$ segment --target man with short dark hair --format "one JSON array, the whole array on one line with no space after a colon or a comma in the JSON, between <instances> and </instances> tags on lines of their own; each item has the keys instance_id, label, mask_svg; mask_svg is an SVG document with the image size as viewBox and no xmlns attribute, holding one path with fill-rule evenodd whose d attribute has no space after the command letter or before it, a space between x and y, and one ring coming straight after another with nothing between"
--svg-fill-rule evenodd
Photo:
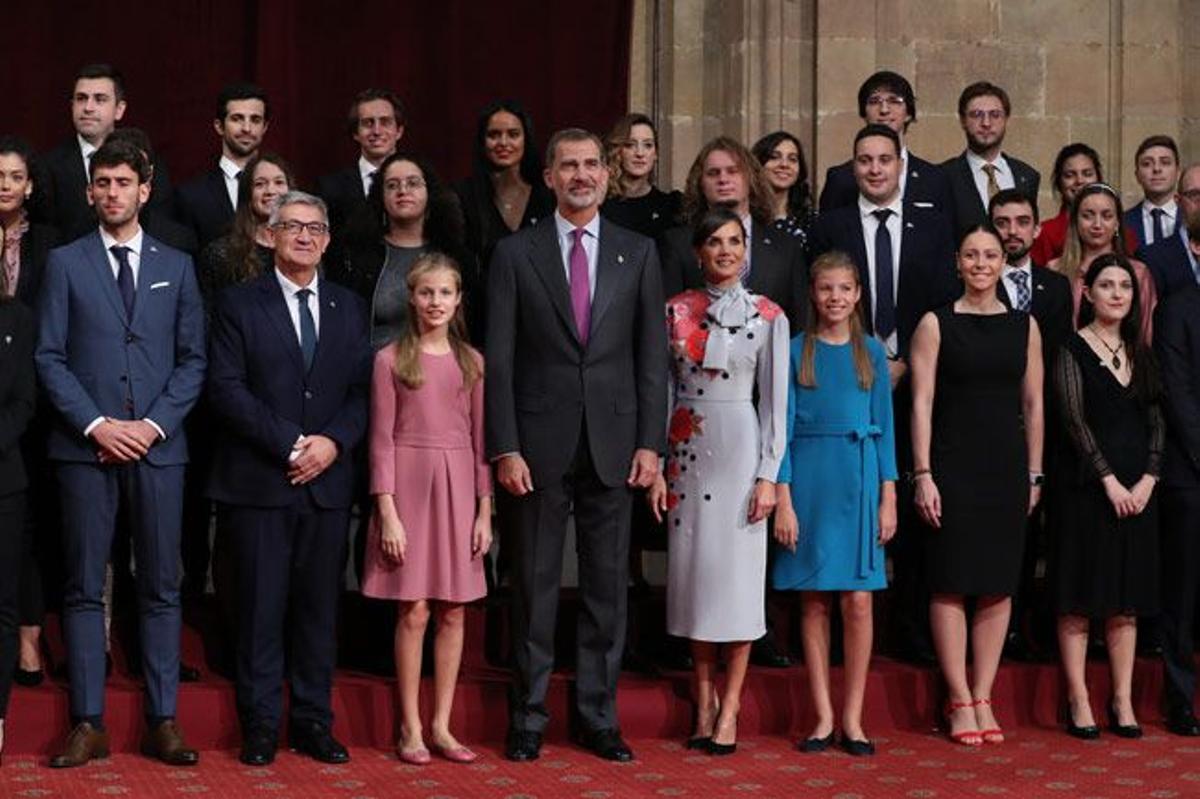
<instances>
[{"instance_id":1,"label":"man with short dark hair","mask_svg":"<svg viewBox=\"0 0 1200 799\"><path fill-rule=\"evenodd\" d=\"M1138 146L1135 156L1135 176L1144 193L1143 199L1124 213L1123 225L1136 236L1139 247L1152 245L1171 238L1178 232L1183 222L1175 196L1176 183L1179 176L1180 163L1178 147L1172 137L1165 135L1152 135L1143 140Z\"/></svg>"},{"instance_id":2,"label":"man with short dark hair","mask_svg":"<svg viewBox=\"0 0 1200 799\"><path fill-rule=\"evenodd\" d=\"M238 180L246 163L257 154L269 126L269 110L267 97L263 89L251 83L233 83L224 87L219 94L213 127L221 142L221 157L213 169L179 187L176 205L179 220L194 231L201 248L225 233L232 222L238 201Z\"/></svg>"},{"instance_id":3,"label":"man with short dark hair","mask_svg":"<svg viewBox=\"0 0 1200 799\"><path fill-rule=\"evenodd\" d=\"M575 694L582 743L605 760L628 761L634 757L620 733L615 698L625 631L631 503L636 489L647 488L658 474L660 453L665 449L667 352L660 270L652 240L603 220L597 211L606 194L608 172L599 138L581 129L566 129L551 137L544 179L557 199L556 213L498 242L489 269L486 389L487 451L511 505L512 603L513 675L506 757L519 762L538 758L549 715L546 701L553 664L555 624L568 513L573 509L576 524L580 601Z\"/></svg>"},{"instance_id":4,"label":"man with short dark hair","mask_svg":"<svg viewBox=\"0 0 1200 799\"><path fill-rule=\"evenodd\" d=\"M367 89L357 95L352 103L347 120L348 132L359 148L359 156L356 164L320 178L317 183L318 193L325 201L329 209L330 221L336 233L341 230L342 225L363 205L374 175L383 161L395 152L405 130L404 108L398 96L386 89Z\"/></svg>"},{"instance_id":5,"label":"man with short dark hair","mask_svg":"<svg viewBox=\"0 0 1200 799\"><path fill-rule=\"evenodd\" d=\"M336 617L351 505L355 495L352 453L366 433L371 354L366 305L356 294L324 278L318 267L330 240L326 209L321 199L296 190L283 194L269 220L275 268L255 280L229 288L219 297L213 317L207 402L216 423L217 440L207 488L235 551L239 613L236 677L237 703L243 735L241 762L260 767L274 761L282 713L285 670L290 687L289 740L292 747L324 763L348 762L348 751L332 735L331 697L336 645Z\"/></svg>"},{"instance_id":6,"label":"man with short dark hair","mask_svg":"<svg viewBox=\"0 0 1200 799\"><path fill-rule=\"evenodd\" d=\"M881 124L891 128L899 136L901 167L899 181L900 195L905 203L949 213L950 192L945 178L937 166L914 155L907 148L904 138L909 127L916 119L917 111L915 95L909 81L897 73L885 70L874 73L861 84L857 94L859 116L868 124ZM821 212L856 204L859 193L851 160L828 169L818 205Z\"/></svg>"},{"instance_id":7,"label":"man with short dark hair","mask_svg":"<svg viewBox=\"0 0 1200 799\"><path fill-rule=\"evenodd\" d=\"M1200 161L1188 166L1181 175L1175 196L1180 216L1177 234L1155 243L1138 249L1137 258L1145 263L1153 276L1160 302L1173 293L1200 282L1200 267L1197 263L1197 254L1200 250Z\"/></svg>"},{"instance_id":8,"label":"man with short dark hair","mask_svg":"<svg viewBox=\"0 0 1200 799\"><path fill-rule=\"evenodd\" d=\"M1011 103L1006 91L994 84L982 80L967 86L960 95L958 103L958 117L966 138L967 147L960 155L941 164L941 168L949 184L952 200L949 212L953 220L956 240L968 230L988 220L988 203L1000 190L1017 189L1036 203L1040 185L1040 174L1031 166L1002 151L1002 146L1011 112Z\"/></svg>"},{"instance_id":9,"label":"man with short dark hair","mask_svg":"<svg viewBox=\"0 0 1200 799\"><path fill-rule=\"evenodd\" d=\"M88 200L89 174L88 165L92 155L104 142L124 115L127 107L124 79L117 69L107 64L91 64L81 68L77 74L70 99L75 136L44 155L41 159L46 183L39 205L31 210L38 221L46 222L56 229L61 241L70 241L93 230L97 223L97 216ZM165 163L155 162L149 197L144 209L160 209L169 213L172 206L172 191Z\"/></svg>"},{"instance_id":10,"label":"man with short dark hair","mask_svg":"<svg viewBox=\"0 0 1200 799\"><path fill-rule=\"evenodd\" d=\"M200 394L206 362L203 308L191 259L146 235L139 224L139 211L149 197L149 167L140 149L126 142L112 142L92 153L89 197L100 219L99 230L49 254L41 295L36 363L41 382L57 416L48 441L48 457L56 463L62 504L65 559L64 622L70 682L70 710L74 726L63 751L50 760L51 767L79 766L109 753L108 735L104 728L105 635L101 591L118 516L129 526L135 555L147 727L141 751L172 765L194 765L199 755L187 746L175 721L181 627L178 571L183 477L188 448L182 422Z\"/></svg>"}]
</instances>

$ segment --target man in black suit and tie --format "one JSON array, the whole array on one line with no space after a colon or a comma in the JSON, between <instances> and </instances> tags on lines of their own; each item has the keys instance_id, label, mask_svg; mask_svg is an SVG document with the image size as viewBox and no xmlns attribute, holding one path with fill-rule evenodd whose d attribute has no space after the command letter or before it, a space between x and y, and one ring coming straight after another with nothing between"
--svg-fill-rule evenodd
<instances>
[{"instance_id":1,"label":"man in black suit and tie","mask_svg":"<svg viewBox=\"0 0 1200 799\"><path fill-rule=\"evenodd\" d=\"M907 359L909 342L922 314L952 300L959 290L954 271L954 247L951 241L949 221L939 210L902 200L900 177L903 167L899 135L888 125L868 124L855 135L852 161L858 193L856 203L819 214L811 239L815 256L835 249L848 253L859 269L866 329L884 344L889 360L896 425L897 461L902 473L911 468L911 450L908 427L910 401ZM896 567L893 589L898 652L917 662L933 662L928 626L928 598L923 586L919 535L898 535L889 546ZM900 530L916 530L911 501L901 500Z\"/></svg>"},{"instance_id":2,"label":"man in black suit and tie","mask_svg":"<svg viewBox=\"0 0 1200 799\"><path fill-rule=\"evenodd\" d=\"M30 210L35 221L45 222L57 230L60 241L69 242L93 230L97 223L97 216L88 199L90 157L104 142L127 110L124 81L120 72L108 63L83 66L77 74L71 97L71 110L75 136L44 155L41 160L45 185L38 206ZM173 205L171 183L164 163L154 163L150 194L143 210L162 210L169 213Z\"/></svg>"},{"instance_id":3,"label":"man in black suit and tie","mask_svg":"<svg viewBox=\"0 0 1200 799\"><path fill-rule=\"evenodd\" d=\"M1040 175L1033 167L1003 152L1002 147L1011 110L1011 102L1004 88L982 80L967 86L960 95L958 103L958 117L966 137L967 148L957 157L944 162L941 167L950 187L952 204L950 212L954 222L956 241L968 230L988 220L988 202L1001 190L1015 188L1036 203L1040 184Z\"/></svg>"},{"instance_id":4,"label":"man in black suit and tie","mask_svg":"<svg viewBox=\"0 0 1200 799\"><path fill-rule=\"evenodd\" d=\"M1151 135L1139 144L1135 154L1135 176L1144 193L1144 199L1125 211L1123 225L1135 235L1139 248L1149 246L1168 239L1177 233L1183 222L1175 196L1176 182L1179 176L1180 161L1178 147L1172 137L1165 135Z\"/></svg>"},{"instance_id":5,"label":"man in black suit and tie","mask_svg":"<svg viewBox=\"0 0 1200 799\"><path fill-rule=\"evenodd\" d=\"M213 316L207 400L217 424L217 439L208 488L235 549L239 614L236 678L237 704L243 732L241 762L262 767L274 760L283 708L282 685L286 667L291 689L289 737L292 747L324 763L344 763L350 756L332 734L331 694L335 655L335 623L354 486L353 451L366 432L371 352L366 304L352 292L319 276L319 264L329 242L326 208L319 198L295 190L284 195L269 220L276 268L252 282L228 288L219 299ZM284 638L290 639L290 649L285 659Z\"/></svg>"},{"instance_id":6,"label":"man in black suit and tie","mask_svg":"<svg viewBox=\"0 0 1200 799\"><path fill-rule=\"evenodd\" d=\"M374 174L384 160L395 152L404 133L405 119L403 106L398 96L386 89L366 89L355 97L348 114L347 125L351 137L359 146L359 156L355 164L320 178L317 183L318 193L326 202L335 234L340 234L344 224L364 204Z\"/></svg>"},{"instance_id":7,"label":"man in black suit and tie","mask_svg":"<svg viewBox=\"0 0 1200 799\"><path fill-rule=\"evenodd\" d=\"M950 191L944 176L936 165L918 157L907 149L904 140L909 125L916 120L917 109L913 89L907 79L893 71L879 71L867 78L860 87L858 93L859 116L868 124L886 125L896 132L901 142L900 194L905 203L949 213ZM819 201L820 212L855 204L859 194L852 161L848 161L828 169Z\"/></svg>"},{"instance_id":8,"label":"man in black suit and tie","mask_svg":"<svg viewBox=\"0 0 1200 799\"><path fill-rule=\"evenodd\" d=\"M238 179L246 163L257 154L269 126L269 110L267 97L263 89L251 83L234 83L224 87L219 94L213 127L221 142L221 157L213 169L180 186L176 200L176 211L179 221L193 229L201 249L226 233L232 221L238 202Z\"/></svg>"},{"instance_id":9,"label":"man in black suit and tie","mask_svg":"<svg viewBox=\"0 0 1200 799\"><path fill-rule=\"evenodd\" d=\"M1014 310L1032 315L1037 321L1042 341L1043 363L1052 369L1059 345L1072 333L1073 303L1068 278L1033 262L1029 254L1040 229L1037 203L1018 189L1002 189L989 201L989 217L1000 237L1006 253L1006 262L996 291L1000 300ZM1036 585L1036 570L1039 559L1044 553L1042 517L1039 511L1029 516L1020 587L1014 598L1006 650L1008 656L1026 660L1042 660L1053 656L1055 649L1053 623L1054 611L1047 592ZM1044 406L1050 429L1054 429L1056 403L1052 394L1052 381L1046 381ZM1046 474L1053 480L1056 436L1047 436L1044 457Z\"/></svg>"},{"instance_id":10,"label":"man in black suit and tie","mask_svg":"<svg viewBox=\"0 0 1200 799\"><path fill-rule=\"evenodd\" d=\"M665 447L667 355L660 270L652 240L603 220L597 212L606 192L608 174L599 137L577 128L556 132L547 148L545 180L557 199L554 215L499 242L490 263L486 390L488 455L496 464L498 482L511 497L512 597L513 680L506 757L520 762L537 759L549 717L545 701L552 668L562 555L569 512L575 517L580 592L575 698L582 743L603 758L626 762L634 757L618 731L616 692L625 635L631 503L636 489L648 487L659 472L659 455Z\"/></svg>"},{"instance_id":11,"label":"man in black suit and tie","mask_svg":"<svg viewBox=\"0 0 1200 799\"><path fill-rule=\"evenodd\" d=\"M1181 175L1175 197L1179 211L1180 223L1176 234L1154 244L1140 248L1137 252L1137 258L1145 263L1153 276L1160 302L1171 294L1200 282L1200 269L1197 265L1197 254L1200 250L1196 243L1200 238L1200 162L1188 166Z\"/></svg>"},{"instance_id":12,"label":"man in black suit and tie","mask_svg":"<svg viewBox=\"0 0 1200 799\"><path fill-rule=\"evenodd\" d=\"M149 197L149 166L141 152L127 142L106 143L92 155L89 196L101 221L98 230L50 253L40 299L36 364L41 383L57 415L48 440L48 457L55 462L61 499L65 558L64 621L70 681L70 710L74 726L63 751L50 760L51 767L75 767L108 753L108 736L104 728L105 637L102 589L118 517L126 520L133 544L141 632L147 730L141 751L172 765L194 765L199 755L186 745L175 721L181 623L178 569L184 466L187 460L187 439L182 423L201 392L206 362L203 307L190 257L146 236L139 223L139 210Z\"/></svg>"}]
</instances>

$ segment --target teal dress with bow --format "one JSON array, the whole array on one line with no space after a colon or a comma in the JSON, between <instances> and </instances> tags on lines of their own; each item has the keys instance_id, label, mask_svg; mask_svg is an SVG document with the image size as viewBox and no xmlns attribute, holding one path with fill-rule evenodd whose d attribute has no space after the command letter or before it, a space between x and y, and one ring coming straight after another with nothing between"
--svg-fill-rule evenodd
<instances>
[{"instance_id":1,"label":"teal dress with bow","mask_svg":"<svg viewBox=\"0 0 1200 799\"><path fill-rule=\"evenodd\" d=\"M833 345L817 340L815 352L816 387L802 387L798 381L804 333L791 342L787 435L788 444L777 482L790 484L792 502L800 527L795 552L776 546L771 574L773 587L782 590L837 591L876 590L886 587L884 548L878 543L878 511L881 481L897 479L891 393L885 350L874 338L866 341L875 374L871 390L859 388L851 344Z\"/></svg>"}]
</instances>

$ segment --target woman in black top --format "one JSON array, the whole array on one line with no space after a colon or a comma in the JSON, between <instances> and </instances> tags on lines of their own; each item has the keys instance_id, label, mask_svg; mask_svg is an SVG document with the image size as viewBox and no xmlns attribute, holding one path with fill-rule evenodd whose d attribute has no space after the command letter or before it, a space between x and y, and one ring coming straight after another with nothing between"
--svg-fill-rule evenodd
<instances>
[{"instance_id":1,"label":"woman in black top","mask_svg":"<svg viewBox=\"0 0 1200 799\"><path fill-rule=\"evenodd\" d=\"M807 250L808 235L815 218L806 160L800 141L787 131L776 131L761 138L753 145L752 152L761 164L772 189L774 216L773 226L778 230L798 239L801 247Z\"/></svg>"},{"instance_id":2,"label":"woman in black top","mask_svg":"<svg viewBox=\"0 0 1200 799\"><path fill-rule=\"evenodd\" d=\"M663 192L652 182L658 159L658 142L656 128L648 116L636 112L620 119L605 137L606 155L610 173L607 198L601 208L602 215L614 223L655 239L663 232L679 223L682 195L678 190Z\"/></svg>"}]
</instances>

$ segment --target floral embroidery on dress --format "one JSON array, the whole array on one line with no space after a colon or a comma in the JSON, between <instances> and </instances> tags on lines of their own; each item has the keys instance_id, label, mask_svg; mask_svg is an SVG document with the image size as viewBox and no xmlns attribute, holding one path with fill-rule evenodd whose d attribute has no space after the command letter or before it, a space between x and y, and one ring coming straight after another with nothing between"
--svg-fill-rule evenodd
<instances>
[{"instance_id":1,"label":"floral embroidery on dress","mask_svg":"<svg viewBox=\"0 0 1200 799\"><path fill-rule=\"evenodd\" d=\"M685 407L679 407L674 412L671 419L668 438L670 443L674 444L687 443L694 435L698 436L703 434L702 424L704 417Z\"/></svg>"},{"instance_id":2,"label":"floral embroidery on dress","mask_svg":"<svg viewBox=\"0 0 1200 799\"><path fill-rule=\"evenodd\" d=\"M782 312L782 308L766 297L761 296L757 298L756 305L759 314L765 321L770 322L779 316Z\"/></svg>"},{"instance_id":3,"label":"floral embroidery on dress","mask_svg":"<svg viewBox=\"0 0 1200 799\"><path fill-rule=\"evenodd\" d=\"M690 290L676 296L668 305L669 329L670 343L675 350L697 364L702 363L709 333L708 324L705 320L705 311L710 303L707 293L695 290Z\"/></svg>"}]
</instances>

